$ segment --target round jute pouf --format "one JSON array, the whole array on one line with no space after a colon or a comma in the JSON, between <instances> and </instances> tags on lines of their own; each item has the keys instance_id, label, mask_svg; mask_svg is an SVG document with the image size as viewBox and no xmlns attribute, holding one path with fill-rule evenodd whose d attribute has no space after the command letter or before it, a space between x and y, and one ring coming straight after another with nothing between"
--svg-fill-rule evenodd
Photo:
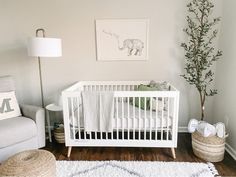
<instances>
[{"instance_id":1,"label":"round jute pouf","mask_svg":"<svg viewBox=\"0 0 236 177\"><path fill-rule=\"evenodd\" d=\"M196 132L192 133L192 146L194 154L198 157L207 161L212 162L218 162L223 160L224 159L225 147L225 138L220 138L216 136L207 137L203 137L200 133Z\"/></svg>"},{"instance_id":2,"label":"round jute pouf","mask_svg":"<svg viewBox=\"0 0 236 177\"><path fill-rule=\"evenodd\" d=\"M43 177L55 177L56 175L56 160L53 154L48 151L44 150L29 150L27 151L21 152L11 157L0 165L0 176L25 177L34 177L38 176Z\"/></svg>"}]
</instances>

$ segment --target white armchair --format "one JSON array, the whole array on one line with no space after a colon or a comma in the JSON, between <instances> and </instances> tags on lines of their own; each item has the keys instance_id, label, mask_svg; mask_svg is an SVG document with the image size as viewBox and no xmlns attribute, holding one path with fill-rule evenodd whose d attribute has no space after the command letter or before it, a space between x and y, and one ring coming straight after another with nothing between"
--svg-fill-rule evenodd
<instances>
[{"instance_id":1,"label":"white armchair","mask_svg":"<svg viewBox=\"0 0 236 177\"><path fill-rule=\"evenodd\" d=\"M16 153L26 150L33 149L37 149L45 146L45 116L44 109L39 107L27 105L21 105L21 110L22 116L11 118L0 120L0 163ZM0 92L6 92L15 90L13 78L9 76L0 77Z\"/></svg>"}]
</instances>

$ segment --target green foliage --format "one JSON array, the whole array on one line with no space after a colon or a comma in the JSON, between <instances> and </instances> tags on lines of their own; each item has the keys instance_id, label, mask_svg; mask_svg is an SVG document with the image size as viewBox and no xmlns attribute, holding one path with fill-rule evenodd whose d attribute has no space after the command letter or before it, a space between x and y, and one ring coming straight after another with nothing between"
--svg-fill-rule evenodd
<instances>
[{"instance_id":1,"label":"green foliage","mask_svg":"<svg viewBox=\"0 0 236 177\"><path fill-rule=\"evenodd\" d=\"M180 47L183 47L185 51L185 57L186 61L185 68L185 72L182 76L190 85L194 85L197 89L200 95L201 101L201 105L203 108L205 101L206 96L212 96L217 94L217 90L213 89L213 90L209 88L214 78L214 74L211 69L213 64L222 56L222 51L218 50L216 51L213 43L215 38L217 37L218 31L217 29L213 29L216 24L220 21L220 17L215 18L211 18L212 11L214 7L212 0L192 0L187 6L189 14L187 17L187 28L184 29L184 31L188 37L187 43L182 43ZM202 120L204 116L202 112Z\"/></svg>"}]
</instances>

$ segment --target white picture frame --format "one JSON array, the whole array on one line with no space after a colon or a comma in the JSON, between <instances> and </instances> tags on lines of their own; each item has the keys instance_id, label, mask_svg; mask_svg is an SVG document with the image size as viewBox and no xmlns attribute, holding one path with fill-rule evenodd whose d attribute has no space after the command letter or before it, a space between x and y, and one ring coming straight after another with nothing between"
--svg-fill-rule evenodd
<instances>
[{"instance_id":1,"label":"white picture frame","mask_svg":"<svg viewBox=\"0 0 236 177\"><path fill-rule=\"evenodd\" d=\"M110 61L119 60L124 61L148 60L148 45L149 41L148 37L149 29L149 19L100 19L95 21L96 27L96 38L97 60L100 61Z\"/></svg>"}]
</instances>

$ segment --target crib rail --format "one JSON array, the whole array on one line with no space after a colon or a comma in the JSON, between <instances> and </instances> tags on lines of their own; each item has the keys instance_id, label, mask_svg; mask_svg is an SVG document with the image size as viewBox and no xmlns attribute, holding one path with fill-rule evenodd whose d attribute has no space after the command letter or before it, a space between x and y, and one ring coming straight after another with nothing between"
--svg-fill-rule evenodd
<instances>
[{"instance_id":1,"label":"crib rail","mask_svg":"<svg viewBox=\"0 0 236 177\"><path fill-rule=\"evenodd\" d=\"M109 82L103 81L105 82L81 82L66 90L62 93L63 99L63 109L65 129L66 145L69 146L127 146L131 147L135 146L142 147L177 147L177 133L178 119L179 93L175 88L170 85L170 91L135 91L140 83L146 84L146 81ZM86 132L83 125L83 114L81 94L82 91L114 91L114 96L113 105L115 110L113 120L113 128L111 132Z\"/></svg>"}]
</instances>

